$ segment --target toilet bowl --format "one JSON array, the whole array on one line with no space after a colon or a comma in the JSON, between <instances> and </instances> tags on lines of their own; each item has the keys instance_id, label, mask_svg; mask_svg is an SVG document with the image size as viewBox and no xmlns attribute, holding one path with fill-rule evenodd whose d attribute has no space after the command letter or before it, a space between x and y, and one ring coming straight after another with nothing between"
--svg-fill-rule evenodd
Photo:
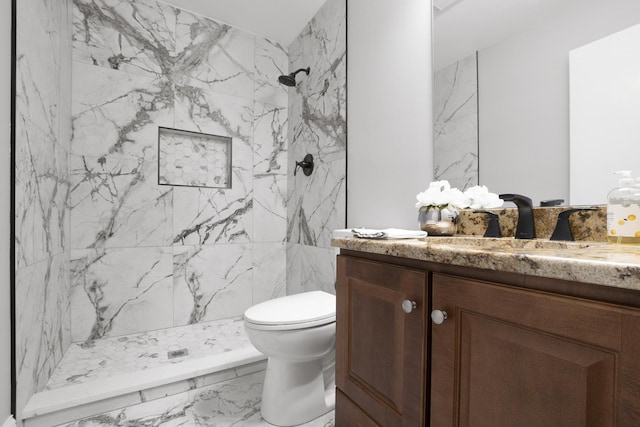
<instances>
[{"instance_id":1,"label":"toilet bowl","mask_svg":"<svg viewBox=\"0 0 640 427\"><path fill-rule=\"evenodd\" d=\"M313 291L274 299L256 305L248 309L244 315L246 332L250 341L257 349L268 357L265 379L263 387L261 410L262 416L267 422L279 426L295 426L312 420L335 408L335 383L333 370L335 362L335 296L322 291Z\"/></svg>"}]
</instances>

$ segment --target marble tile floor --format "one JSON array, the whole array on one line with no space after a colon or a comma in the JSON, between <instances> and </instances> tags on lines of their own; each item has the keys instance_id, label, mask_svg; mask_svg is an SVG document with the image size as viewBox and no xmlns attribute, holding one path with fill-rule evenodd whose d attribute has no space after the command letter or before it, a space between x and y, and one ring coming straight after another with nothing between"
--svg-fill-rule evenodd
<instances>
[{"instance_id":1,"label":"marble tile floor","mask_svg":"<svg viewBox=\"0 0 640 427\"><path fill-rule=\"evenodd\" d=\"M262 386L264 378L264 370L216 384L173 395L163 398L96 415L60 425L57 427L140 426L169 427L183 426L188 427L222 427L231 426L254 427L272 426L260 417L260 405ZM305 427L334 427L334 410L323 416L304 424Z\"/></svg>"},{"instance_id":2,"label":"marble tile floor","mask_svg":"<svg viewBox=\"0 0 640 427\"><path fill-rule=\"evenodd\" d=\"M79 384L125 374L188 361L213 354L227 352L252 346L244 333L244 325L242 316L220 320L129 335L71 344L44 389L51 390L73 384Z\"/></svg>"}]
</instances>

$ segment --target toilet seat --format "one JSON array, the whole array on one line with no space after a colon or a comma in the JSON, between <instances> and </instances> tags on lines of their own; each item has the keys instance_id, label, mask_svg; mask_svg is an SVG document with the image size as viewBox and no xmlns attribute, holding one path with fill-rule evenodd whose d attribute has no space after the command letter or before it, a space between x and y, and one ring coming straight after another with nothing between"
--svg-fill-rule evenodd
<instances>
[{"instance_id":1,"label":"toilet seat","mask_svg":"<svg viewBox=\"0 0 640 427\"><path fill-rule=\"evenodd\" d=\"M248 327L261 330L288 330L308 328L329 324L335 322L336 314L336 304L334 295L321 291L312 291L278 298L260 303L246 310L244 317Z\"/></svg>"}]
</instances>

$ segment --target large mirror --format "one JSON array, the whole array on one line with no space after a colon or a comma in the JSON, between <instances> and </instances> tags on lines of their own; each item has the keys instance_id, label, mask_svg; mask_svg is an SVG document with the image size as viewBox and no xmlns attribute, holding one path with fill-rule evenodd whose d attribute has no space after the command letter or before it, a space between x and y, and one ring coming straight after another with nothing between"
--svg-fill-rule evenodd
<instances>
[{"instance_id":1,"label":"large mirror","mask_svg":"<svg viewBox=\"0 0 640 427\"><path fill-rule=\"evenodd\" d=\"M569 55L571 51L636 24L640 23L640 2L629 0L614 0L606 2L591 0L540 0L530 1L494 0L434 0L434 150L436 178L447 179L461 187L480 182L496 193L520 193L531 197L536 204L545 199L562 199L571 203L570 184L570 142ZM593 194L592 202L581 199L580 203L604 203L607 194ZM611 173L607 188L615 187L616 179ZM634 169L640 174L640 164ZM614 141L601 141L606 145ZM629 168L626 163L619 168Z\"/></svg>"}]
</instances>

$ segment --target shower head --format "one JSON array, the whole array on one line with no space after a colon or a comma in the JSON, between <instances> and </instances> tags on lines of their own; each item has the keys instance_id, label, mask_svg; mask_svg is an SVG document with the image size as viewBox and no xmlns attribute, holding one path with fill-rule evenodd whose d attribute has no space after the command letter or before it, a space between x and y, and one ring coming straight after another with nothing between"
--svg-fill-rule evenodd
<instances>
[{"instance_id":1,"label":"shower head","mask_svg":"<svg viewBox=\"0 0 640 427\"><path fill-rule=\"evenodd\" d=\"M303 71L308 75L310 71L310 67L306 67L308 68L302 68L288 75L282 75L278 77L278 81L282 84L289 87L295 87L296 83L295 77L298 73Z\"/></svg>"}]
</instances>

